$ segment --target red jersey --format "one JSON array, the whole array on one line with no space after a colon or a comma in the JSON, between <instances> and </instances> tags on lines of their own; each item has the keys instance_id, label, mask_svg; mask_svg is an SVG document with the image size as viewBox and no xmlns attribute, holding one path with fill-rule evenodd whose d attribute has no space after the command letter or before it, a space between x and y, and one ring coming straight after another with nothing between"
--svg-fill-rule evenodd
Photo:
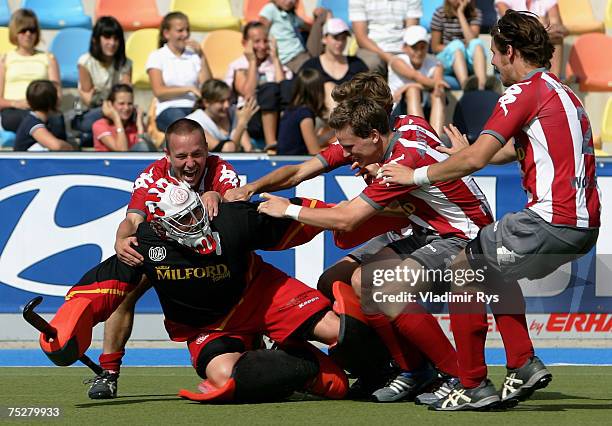
<instances>
[{"instance_id":1,"label":"red jersey","mask_svg":"<svg viewBox=\"0 0 612 426\"><path fill-rule=\"evenodd\" d=\"M490 134L504 144L513 136L516 151L522 174L522 184L528 195L527 207L551 224L585 228L600 227L600 196L596 178L595 161L591 127L585 109L576 95L553 74L538 68L524 80L508 88L498 102L482 133Z\"/></svg>"},{"instance_id":2,"label":"red jersey","mask_svg":"<svg viewBox=\"0 0 612 426\"><path fill-rule=\"evenodd\" d=\"M414 224L437 232L442 236L455 236L467 239L475 238L479 230L494 221L485 196L472 178L468 176L458 180L437 183L432 185L408 186L388 183L381 178L373 179L359 196L376 209L381 209L397 201ZM395 123L395 132L384 156L384 164L391 163L401 164L414 169L445 160L448 156L435 149L441 142L435 132L423 118L412 116L401 116ZM351 163L350 157L346 157L340 145L335 143L317 157L330 169Z\"/></svg>"},{"instance_id":3,"label":"red jersey","mask_svg":"<svg viewBox=\"0 0 612 426\"><path fill-rule=\"evenodd\" d=\"M161 178L165 178L173 175L170 162L165 157L154 162L144 170L134 182L132 196L128 205L127 213L136 213L147 217L147 210L145 206L145 200L148 189ZM198 191L200 193L208 191L215 191L223 195L229 189L238 187L240 184L238 176L231 164L214 155L209 155L206 160L205 169Z\"/></svg>"}]
</instances>

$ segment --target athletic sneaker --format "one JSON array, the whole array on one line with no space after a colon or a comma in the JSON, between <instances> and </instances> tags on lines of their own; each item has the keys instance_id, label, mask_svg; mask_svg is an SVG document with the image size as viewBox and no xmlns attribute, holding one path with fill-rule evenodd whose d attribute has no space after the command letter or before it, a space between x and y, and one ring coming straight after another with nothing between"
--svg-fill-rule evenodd
<instances>
[{"instance_id":1,"label":"athletic sneaker","mask_svg":"<svg viewBox=\"0 0 612 426\"><path fill-rule=\"evenodd\" d=\"M428 366L419 370L402 372L396 377L389 381L386 386L373 392L371 396L373 401L378 402L393 402L412 399L420 392L436 380L437 376L436 370Z\"/></svg>"},{"instance_id":2,"label":"athletic sneaker","mask_svg":"<svg viewBox=\"0 0 612 426\"><path fill-rule=\"evenodd\" d=\"M391 363L389 365L380 371L378 375L364 376L358 377L357 379L350 387L347 394L347 399L361 400L366 399L370 399L375 391L385 386L393 378L397 376L398 372L398 368Z\"/></svg>"},{"instance_id":3,"label":"athletic sneaker","mask_svg":"<svg viewBox=\"0 0 612 426\"><path fill-rule=\"evenodd\" d=\"M115 398L117 395L118 380L119 374L105 370L101 374L92 379L86 381L83 383L87 384L91 383L88 393L89 399L108 399Z\"/></svg>"},{"instance_id":4,"label":"athletic sneaker","mask_svg":"<svg viewBox=\"0 0 612 426\"><path fill-rule=\"evenodd\" d=\"M430 405L447 396L456 386L460 384L459 378L454 377L448 377L441 379L443 380L438 387L434 388L431 393L425 393L418 395L415 399L415 403L418 405Z\"/></svg>"},{"instance_id":5,"label":"athletic sneaker","mask_svg":"<svg viewBox=\"0 0 612 426\"><path fill-rule=\"evenodd\" d=\"M552 380L552 374L548 371L543 363L537 356L533 356L522 367L515 369L508 369L500 394L502 401L514 400L523 401L530 397L537 389L545 388Z\"/></svg>"},{"instance_id":6,"label":"athletic sneaker","mask_svg":"<svg viewBox=\"0 0 612 426\"><path fill-rule=\"evenodd\" d=\"M480 410L484 410L497 407L500 403L500 398L491 380L485 379L478 387L470 389L465 388L460 383L452 389L448 395L428 406L430 410L445 411Z\"/></svg>"}]
</instances>

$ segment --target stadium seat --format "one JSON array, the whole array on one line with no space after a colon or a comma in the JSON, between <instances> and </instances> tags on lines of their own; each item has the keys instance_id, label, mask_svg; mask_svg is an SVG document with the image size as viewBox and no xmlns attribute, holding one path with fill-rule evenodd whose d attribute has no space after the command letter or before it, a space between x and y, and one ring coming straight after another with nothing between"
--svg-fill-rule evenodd
<instances>
[{"instance_id":1,"label":"stadium seat","mask_svg":"<svg viewBox=\"0 0 612 426\"><path fill-rule=\"evenodd\" d=\"M11 15L11 11L8 4L8 0L0 0L0 26L6 27L9 23Z\"/></svg>"},{"instance_id":2,"label":"stadium seat","mask_svg":"<svg viewBox=\"0 0 612 426\"><path fill-rule=\"evenodd\" d=\"M481 10L482 14L482 23L480 31L481 34L489 34L491 28L496 24L497 20L497 12L492 0L476 0L476 7Z\"/></svg>"},{"instance_id":3,"label":"stadium seat","mask_svg":"<svg viewBox=\"0 0 612 426\"><path fill-rule=\"evenodd\" d=\"M133 32L126 41L126 56L132 60L132 83L136 88L145 89L151 88L148 76L145 69L146 62L150 53L158 48L158 35L159 31L156 29L143 29Z\"/></svg>"},{"instance_id":4,"label":"stadium seat","mask_svg":"<svg viewBox=\"0 0 612 426\"><path fill-rule=\"evenodd\" d=\"M604 32L604 26L603 22L596 20L594 16L590 0L558 0L560 13L564 26L569 30L570 34L575 35L593 32Z\"/></svg>"},{"instance_id":5,"label":"stadium seat","mask_svg":"<svg viewBox=\"0 0 612 426\"><path fill-rule=\"evenodd\" d=\"M241 43L242 35L239 31L229 30L217 30L209 33L204 39L202 43L202 49L206 57L214 78L224 79L227 71L228 65L243 54L244 49Z\"/></svg>"},{"instance_id":6,"label":"stadium seat","mask_svg":"<svg viewBox=\"0 0 612 426\"><path fill-rule=\"evenodd\" d=\"M0 27L0 54L3 54L11 50L15 49L15 46L10 43L9 38L9 31L7 27Z\"/></svg>"},{"instance_id":7,"label":"stadium seat","mask_svg":"<svg viewBox=\"0 0 612 426\"><path fill-rule=\"evenodd\" d=\"M158 11L156 0L129 0L129 7L126 7L126 0L97 0L95 8L95 16L97 20L102 16L113 16L119 21L125 31L133 31L145 28L159 28L162 18Z\"/></svg>"},{"instance_id":8,"label":"stadium seat","mask_svg":"<svg viewBox=\"0 0 612 426\"><path fill-rule=\"evenodd\" d=\"M488 90L472 91L465 92L457 104L453 116L453 123L461 132L466 135L470 143L473 143L478 137L497 102L500 96L498 93Z\"/></svg>"},{"instance_id":9,"label":"stadium seat","mask_svg":"<svg viewBox=\"0 0 612 426\"><path fill-rule=\"evenodd\" d=\"M16 134L13 132L5 130L0 130L0 147L5 148L10 148L14 146L14 145Z\"/></svg>"},{"instance_id":10,"label":"stadium seat","mask_svg":"<svg viewBox=\"0 0 612 426\"><path fill-rule=\"evenodd\" d=\"M63 0L59 1L39 0L23 0L21 4L21 8L28 8L33 10L37 16L41 29L60 29L68 27L74 27L91 28L92 24L91 18L85 14L81 0Z\"/></svg>"},{"instance_id":11,"label":"stadium seat","mask_svg":"<svg viewBox=\"0 0 612 426\"><path fill-rule=\"evenodd\" d=\"M429 0L422 2L423 11L423 15L420 19L420 25L424 26L429 32L430 30L431 20L435 11L438 7L442 6L445 0Z\"/></svg>"},{"instance_id":12,"label":"stadium seat","mask_svg":"<svg viewBox=\"0 0 612 426\"><path fill-rule=\"evenodd\" d=\"M77 87L79 78L77 62L79 57L89 50L91 34L91 30L82 28L64 28L58 32L50 44L49 51L55 56L59 66L62 85L64 87Z\"/></svg>"},{"instance_id":13,"label":"stadium seat","mask_svg":"<svg viewBox=\"0 0 612 426\"><path fill-rule=\"evenodd\" d=\"M262 8L270 1L267 0L244 0L243 7L243 22L248 23L246 22L257 21L259 20L259 13Z\"/></svg>"},{"instance_id":14,"label":"stadium seat","mask_svg":"<svg viewBox=\"0 0 612 426\"><path fill-rule=\"evenodd\" d=\"M604 52L612 52L612 37L597 33L591 33L579 36L574 43L570 52L569 59L566 70L567 77L574 79L580 84L580 91L586 92L591 91L612 91L612 57Z\"/></svg>"},{"instance_id":15,"label":"stadium seat","mask_svg":"<svg viewBox=\"0 0 612 426\"><path fill-rule=\"evenodd\" d=\"M602 142L612 143L612 96L607 101L604 111L601 135Z\"/></svg>"},{"instance_id":16,"label":"stadium seat","mask_svg":"<svg viewBox=\"0 0 612 426\"><path fill-rule=\"evenodd\" d=\"M331 11L334 17L340 18L345 22L350 25L350 22L348 16L348 4L349 0L319 0L318 5Z\"/></svg>"},{"instance_id":17,"label":"stadium seat","mask_svg":"<svg viewBox=\"0 0 612 426\"><path fill-rule=\"evenodd\" d=\"M605 18L605 25L607 30L612 30L612 0L608 0L606 9Z\"/></svg>"},{"instance_id":18,"label":"stadium seat","mask_svg":"<svg viewBox=\"0 0 612 426\"><path fill-rule=\"evenodd\" d=\"M172 0L170 7L170 11L180 11L184 13L189 17L191 31L211 31L221 29L227 29L240 30L240 20L233 15L229 0L210 0L197 2L192 0Z\"/></svg>"}]
</instances>

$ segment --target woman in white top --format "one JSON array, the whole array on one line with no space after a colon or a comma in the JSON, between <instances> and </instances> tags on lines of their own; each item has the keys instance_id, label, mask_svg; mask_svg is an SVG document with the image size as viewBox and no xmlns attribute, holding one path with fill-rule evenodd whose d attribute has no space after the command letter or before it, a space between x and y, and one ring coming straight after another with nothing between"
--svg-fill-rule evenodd
<instances>
[{"instance_id":1,"label":"woman in white top","mask_svg":"<svg viewBox=\"0 0 612 426\"><path fill-rule=\"evenodd\" d=\"M180 12L171 12L166 15L161 23L159 37L159 49L151 53L146 64L146 68L148 73L153 93L157 99L156 118L156 123L159 130L164 131L172 122L189 114L193 109L195 101L200 95L199 86L212 77L208 64L199 44L194 40L190 39L189 21L186 15Z\"/></svg>"},{"instance_id":2,"label":"woman in white top","mask_svg":"<svg viewBox=\"0 0 612 426\"><path fill-rule=\"evenodd\" d=\"M232 93L230 88L224 81L213 79L205 82L201 89L201 98L198 108L186 118L197 121L204 129L210 152L238 152L243 151L250 152L252 148L249 135L246 131L247 123L259 109L258 105L253 97L247 99L243 107L237 110L231 107L230 100Z\"/></svg>"},{"instance_id":3,"label":"woman in white top","mask_svg":"<svg viewBox=\"0 0 612 426\"><path fill-rule=\"evenodd\" d=\"M108 98L112 87L116 84L131 84L132 62L126 58L124 33L120 23L112 16L103 16L98 19L93 29L90 44L89 52L82 55L78 60L79 80L79 95L82 108L88 110L80 119L76 126L81 132L81 145L91 146L92 140L92 124L103 117L101 106L104 100Z\"/></svg>"}]
</instances>

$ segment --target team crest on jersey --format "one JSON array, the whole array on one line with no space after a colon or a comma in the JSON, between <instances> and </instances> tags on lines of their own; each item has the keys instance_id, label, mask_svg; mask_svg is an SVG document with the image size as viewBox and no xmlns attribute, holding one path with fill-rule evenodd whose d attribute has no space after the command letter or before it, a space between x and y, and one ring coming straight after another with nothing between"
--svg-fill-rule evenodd
<instances>
[{"instance_id":1,"label":"team crest on jersey","mask_svg":"<svg viewBox=\"0 0 612 426\"><path fill-rule=\"evenodd\" d=\"M165 247L161 246L159 247L151 247L149 250L149 257L151 261L159 262L165 259L166 255L166 251Z\"/></svg>"}]
</instances>

